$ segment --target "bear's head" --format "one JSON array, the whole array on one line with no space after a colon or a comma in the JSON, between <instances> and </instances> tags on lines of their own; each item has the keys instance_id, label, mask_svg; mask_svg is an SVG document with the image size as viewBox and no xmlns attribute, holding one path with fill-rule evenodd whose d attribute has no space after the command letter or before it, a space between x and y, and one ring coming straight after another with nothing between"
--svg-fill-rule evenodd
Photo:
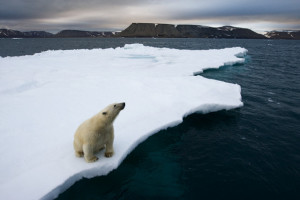
<instances>
[{"instance_id":1,"label":"bear's head","mask_svg":"<svg viewBox=\"0 0 300 200\"><path fill-rule=\"evenodd\" d=\"M107 119L107 121L112 123L116 118L118 116L119 112L125 108L125 102L121 103L116 103L108 105L108 106L101 111L102 112L102 116Z\"/></svg>"}]
</instances>

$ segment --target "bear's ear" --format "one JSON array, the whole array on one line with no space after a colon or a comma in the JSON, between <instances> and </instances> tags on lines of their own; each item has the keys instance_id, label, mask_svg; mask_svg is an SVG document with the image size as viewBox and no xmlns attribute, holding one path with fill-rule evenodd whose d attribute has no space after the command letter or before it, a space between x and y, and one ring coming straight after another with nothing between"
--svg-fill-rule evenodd
<instances>
[{"instance_id":1,"label":"bear's ear","mask_svg":"<svg viewBox=\"0 0 300 200\"><path fill-rule=\"evenodd\" d=\"M104 115L105 115L108 113L106 112L101 113Z\"/></svg>"}]
</instances>

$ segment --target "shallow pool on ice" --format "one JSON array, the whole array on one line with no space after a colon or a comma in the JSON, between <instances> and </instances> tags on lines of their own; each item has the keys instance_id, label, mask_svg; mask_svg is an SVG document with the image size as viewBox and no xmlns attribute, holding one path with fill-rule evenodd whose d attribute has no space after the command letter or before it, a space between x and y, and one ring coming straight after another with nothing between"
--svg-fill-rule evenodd
<instances>
[{"instance_id":1,"label":"shallow pool on ice","mask_svg":"<svg viewBox=\"0 0 300 200\"><path fill-rule=\"evenodd\" d=\"M0 170L0 199L52 199L82 177L92 177L106 174L118 167L125 157L140 143L148 137L161 129L179 124L184 116L194 112L206 113L226 109L236 108L242 106L240 86L193 75L209 68L217 68L226 64L244 63L244 59L236 56L246 55L247 50L240 47L216 50L184 50L148 47L140 44L130 44L122 48L108 49L49 51L29 56L0 58L0 157L1 161ZM126 102L126 108L120 114L114 124L115 129L114 154L113 158L105 158L103 150L97 155L100 159L94 163L86 163L84 159L75 157L72 144L74 133L80 123L97 113L109 104L116 102Z\"/></svg>"}]
</instances>

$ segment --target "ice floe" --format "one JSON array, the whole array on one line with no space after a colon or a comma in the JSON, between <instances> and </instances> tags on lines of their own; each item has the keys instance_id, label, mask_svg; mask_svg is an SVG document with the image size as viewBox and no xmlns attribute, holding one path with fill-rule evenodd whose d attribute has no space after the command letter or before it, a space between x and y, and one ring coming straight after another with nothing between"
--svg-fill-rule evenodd
<instances>
[{"instance_id":1,"label":"ice floe","mask_svg":"<svg viewBox=\"0 0 300 200\"><path fill-rule=\"evenodd\" d=\"M139 44L131 44L120 48L81 50L68 50L48 51L29 56L11 57L0 58L0 157L1 161L0 170L0 199L52 199L82 177L91 177L104 175L117 168L126 156L140 143L153 134L162 129L181 123L184 116L196 112L206 113L226 109L232 109L242 106L240 85L232 84L193 75L209 68L216 68L225 65L245 62L241 56L246 54L247 50L239 47L216 50L184 50L150 47ZM75 157L72 144L74 133L80 123L92 116L109 104L115 102L126 102L126 106L114 123L115 129L114 156L106 159L102 150L98 155L99 159L96 163L86 163L84 159Z\"/></svg>"}]
</instances>

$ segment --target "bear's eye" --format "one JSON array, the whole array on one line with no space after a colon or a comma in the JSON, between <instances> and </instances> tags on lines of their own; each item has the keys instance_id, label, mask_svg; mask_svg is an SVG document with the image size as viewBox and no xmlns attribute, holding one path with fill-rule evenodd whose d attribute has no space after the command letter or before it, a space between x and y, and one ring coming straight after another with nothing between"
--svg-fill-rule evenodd
<instances>
[{"instance_id":1,"label":"bear's eye","mask_svg":"<svg viewBox=\"0 0 300 200\"><path fill-rule=\"evenodd\" d=\"M116 107L116 105L113 106Z\"/></svg>"},{"instance_id":2,"label":"bear's eye","mask_svg":"<svg viewBox=\"0 0 300 200\"><path fill-rule=\"evenodd\" d=\"M105 115L108 113L106 112L101 113L104 115Z\"/></svg>"}]
</instances>

